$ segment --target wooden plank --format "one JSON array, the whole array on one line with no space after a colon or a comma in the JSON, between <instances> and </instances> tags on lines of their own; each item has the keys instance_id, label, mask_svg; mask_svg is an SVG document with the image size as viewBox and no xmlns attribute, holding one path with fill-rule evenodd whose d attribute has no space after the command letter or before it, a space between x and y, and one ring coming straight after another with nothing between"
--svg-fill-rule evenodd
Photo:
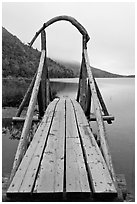
<instances>
[{"instance_id":1,"label":"wooden plank","mask_svg":"<svg viewBox=\"0 0 137 204\"><path fill-rule=\"evenodd\" d=\"M46 139L51 123L54 112L54 110L58 101L58 99L55 99L48 107L42 121L41 122L28 149L27 150L21 163L10 185L7 192L7 195L20 192L20 189L23 184L23 180L24 182L27 178L29 180L31 179L27 177L27 172L29 167L33 161L33 160L38 154L38 150L41 149L41 152L44 147ZM36 173L38 166L39 162L38 160L36 164L35 162L35 168L36 170L32 173ZM28 185L31 185L29 191L30 193L34 180L34 178L31 184ZM40 159L40 157L36 157L38 158L39 161ZM27 186L26 187L27 189Z\"/></svg>"},{"instance_id":2,"label":"wooden plank","mask_svg":"<svg viewBox=\"0 0 137 204\"><path fill-rule=\"evenodd\" d=\"M76 122L73 107L71 102L70 99L67 99L66 102L66 193L71 192L91 192L90 190L87 173L83 156L80 140Z\"/></svg>"},{"instance_id":3,"label":"wooden plank","mask_svg":"<svg viewBox=\"0 0 137 204\"><path fill-rule=\"evenodd\" d=\"M103 193L106 194L108 193L117 194L117 192L111 177L105 162L103 157L97 144L91 131L88 123L83 111L80 106L77 102L73 100L72 102L74 106L76 116L79 130L80 132L81 138L83 145L84 150L88 168L89 170L89 172L88 172L90 176L92 185L93 186L93 190L95 194Z\"/></svg>"},{"instance_id":4,"label":"wooden plank","mask_svg":"<svg viewBox=\"0 0 137 204\"><path fill-rule=\"evenodd\" d=\"M39 65L35 82L32 93L29 105L26 116L26 120L25 120L22 132L18 146L14 161L13 166L12 173L11 171L10 181L11 181L25 153L28 145L28 138L29 131L31 127L33 116L34 110L36 103L37 96L40 83L41 79L41 78L43 67L45 55L45 51L43 50L41 54L40 62Z\"/></svg>"},{"instance_id":5,"label":"wooden plank","mask_svg":"<svg viewBox=\"0 0 137 204\"><path fill-rule=\"evenodd\" d=\"M65 99L61 99L57 105L57 106L51 129L49 135L46 148L45 149L42 160L38 177L36 181L35 190L34 188L34 193L46 193L61 192L63 193L64 173L64 156L65 136Z\"/></svg>"}]
</instances>

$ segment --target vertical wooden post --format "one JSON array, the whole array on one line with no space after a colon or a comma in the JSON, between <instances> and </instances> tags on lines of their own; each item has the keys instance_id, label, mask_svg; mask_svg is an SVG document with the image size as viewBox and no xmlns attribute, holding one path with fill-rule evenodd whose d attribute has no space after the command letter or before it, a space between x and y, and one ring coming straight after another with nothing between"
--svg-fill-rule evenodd
<instances>
[{"instance_id":1,"label":"vertical wooden post","mask_svg":"<svg viewBox=\"0 0 137 204\"><path fill-rule=\"evenodd\" d=\"M46 82L47 72L46 67L47 69L46 64L46 35L44 30L42 30L41 35L41 50L45 50L45 54L44 65L42 74L41 79L41 81L38 94L38 99L39 115L41 117L43 117L46 107Z\"/></svg>"},{"instance_id":2,"label":"vertical wooden post","mask_svg":"<svg viewBox=\"0 0 137 204\"><path fill-rule=\"evenodd\" d=\"M86 116L89 117L90 117L91 103L91 97L92 95L90 86L89 79L88 80L88 86L87 97L87 101L86 112Z\"/></svg>"},{"instance_id":3,"label":"vertical wooden post","mask_svg":"<svg viewBox=\"0 0 137 204\"><path fill-rule=\"evenodd\" d=\"M84 111L85 113L86 111L86 104L87 88L87 72L85 63L84 50L86 46L86 41L84 36L83 35L82 47L83 45L82 50L82 57L81 70L80 74L79 89L79 100L80 104Z\"/></svg>"}]
</instances>

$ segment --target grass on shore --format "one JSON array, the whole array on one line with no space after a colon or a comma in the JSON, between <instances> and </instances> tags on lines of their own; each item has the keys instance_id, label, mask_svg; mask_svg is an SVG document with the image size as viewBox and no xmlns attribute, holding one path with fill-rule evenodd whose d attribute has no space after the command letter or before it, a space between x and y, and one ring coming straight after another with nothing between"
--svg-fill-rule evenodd
<instances>
[{"instance_id":1,"label":"grass on shore","mask_svg":"<svg viewBox=\"0 0 137 204\"><path fill-rule=\"evenodd\" d=\"M22 101L24 96L31 81L31 79L19 78L21 79L15 78L6 78L2 79L2 106L5 107L18 107ZM57 93L56 86L54 86L51 82L51 90L53 99L55 97Z\"/></svg>"}]
</instances>

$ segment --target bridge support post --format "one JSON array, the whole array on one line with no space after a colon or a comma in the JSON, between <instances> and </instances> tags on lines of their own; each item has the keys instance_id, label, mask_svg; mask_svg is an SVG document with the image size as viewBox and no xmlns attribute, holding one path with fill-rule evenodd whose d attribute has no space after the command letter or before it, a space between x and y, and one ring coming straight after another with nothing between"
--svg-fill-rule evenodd
<instances>
[{"instance_id":1,"label":"bridge support post","mask_svg":"<svg viewBox=\"0 0 137 204\"><path fill-rule=\"evenodd\" d=\"M38 94L38 99L39 115L41 117L43 117L45 111L50 101L49 98L49 86L48 71L46 56L46 34L44 30L42 30L41 35L41 50L45 50L45 54L44 65L42 74L41 81Z\"/></svg>"},{"instance_id":2,"label":"bridge support post","mask_svg":"<svg viewBox=\"0 0 137 204\"><path fill-rule=\"evenodd\" d=\"M81 67L80 76L79 86L78 95L78 100L80 104L84 111L85 112L86 112L87 100L86 102L87 92L87 72L86 67L84 54L84 50L86 46L86 41L84 36L83 35L82 46L83 44L82 59Z\"/></svg>"},{"instance_id":3,"label":"bridge support post","mask_svg":"<svg viewBox=\"0 0 137 204\"><path fill-rule=\"evenodd\" d=\"M91 92L89 80L88 81L88 85L87 98L86 111L86 113L85 113L88 118L90 117L91 104L91 100L92 94Z\"/></svg>"}]
</instances>

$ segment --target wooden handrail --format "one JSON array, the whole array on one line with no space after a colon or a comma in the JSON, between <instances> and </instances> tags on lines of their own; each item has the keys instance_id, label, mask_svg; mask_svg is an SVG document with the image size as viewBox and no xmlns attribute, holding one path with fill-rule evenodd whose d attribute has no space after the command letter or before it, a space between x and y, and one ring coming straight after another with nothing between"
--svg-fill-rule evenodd
<instances>
[{"instance_id":1,"label":"wooden handrail","mask_svg":"<svg viewBox=\"0 0 137 204\"><path fill-rule=\"evenodd\" d=\"M99 137L100 142L103 155L109 170L114 181L116 180L113 166L111 156L107 142L105 126L104 125L103 119L99 103L99 99L98 99L93 76L91 69L87 52L87 49L84 49L84 54L86 65L87 73L91 90L95 113L97 124L98 129Z\"/></svg>"},{"instance_id":2,"label":"wooden handrail","mask_svg":"<svg viewBox=\"0 0 137 204\"><path fill-rule=\"evenodd\" d=\"M11 174L10 178L10 182L11 182L15 174L16 170L17 170L22 159L26 151L28 144L28 140L29 130L30 130L33 118L34 110L36 104L37 98L38 93L41 80L43 68L45 57L45 50L42 50L41 54L40 61L39 65L35 82L32 93L29 105L26 116L26 120L25 120L22 132L18 146L15 157Z\"/></svg>"},{"instance_id":3,"label":"wooden handrail","mask_svg":"<svg viewBox=\"0 0 137 204\"><path fill-rule=\"evenodd\" d=\"M40 29L41 30L37 31L35 35L29 44L31 47L38 36L42 31L43 30L50 25L58 21L64 20L67 21L71 22L79 31L84 37L86 42L88 42L90 38L85 28L74 18L70 16L62 15L64 16L58 16L51 19L45 23L43 25Z\"/></svg>"}]
</instances>

